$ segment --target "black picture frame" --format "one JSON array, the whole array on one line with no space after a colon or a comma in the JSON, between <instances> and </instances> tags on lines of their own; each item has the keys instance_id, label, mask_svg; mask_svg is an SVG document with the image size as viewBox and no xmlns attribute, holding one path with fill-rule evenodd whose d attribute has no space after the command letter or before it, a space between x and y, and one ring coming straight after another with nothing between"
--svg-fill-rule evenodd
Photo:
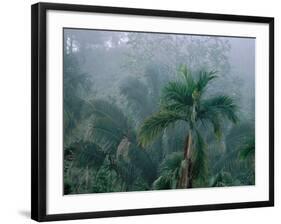
<instances>
[{"instance_id":1,"label":"black picture frame","mask_svg":"<svg viewBox=\"0 0 281 224\"><path fill-rule=\"evenodd\" d=\"M111 7L80 5L47 3L37 3L32 6L32 12L31 23L32 29L31 34L32 38L31 59L32 59L31 70L32 81L31 85L32 105L31 104L32 136L31 145L32 149L31 162L31 172L32 176L31 185L31 218L37 221L47 221L79 219L108 217L125 216L155 214L215 210L260 207L274 206L274 18L268 17L262 17L201 13L177 11L171 11L144 9ZM46 214L46 128L47 126L46 113L46 39L47 35L46 30L46 12L49 10L57 10L81 12L95 12L116 14L164 17L186 18L236 22L249 22L269 24L269 120L269 200L263 201L236 203L215 204L188 206L166 207L122 210L91 212L60 214L54 214L50 215Z\"/></svg>"}]
</instances>

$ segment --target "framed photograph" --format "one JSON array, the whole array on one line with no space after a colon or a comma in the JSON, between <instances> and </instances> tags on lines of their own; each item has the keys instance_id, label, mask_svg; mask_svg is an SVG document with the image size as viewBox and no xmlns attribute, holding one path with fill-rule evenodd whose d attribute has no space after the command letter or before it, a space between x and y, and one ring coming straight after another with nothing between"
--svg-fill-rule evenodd
<instances>
[{"instance_id":1,"label":"framed photograph","mask_svg":"<svg viewBox=\"0 0 281 224\"><path fill-rule=\"evenodd\" d=\"M142 9L44 3L32 5L32 210L31 215L34 220L45 221L139 215L212 210L274 206L274 18L247 16Z\"/></svg>"}]
</instances>

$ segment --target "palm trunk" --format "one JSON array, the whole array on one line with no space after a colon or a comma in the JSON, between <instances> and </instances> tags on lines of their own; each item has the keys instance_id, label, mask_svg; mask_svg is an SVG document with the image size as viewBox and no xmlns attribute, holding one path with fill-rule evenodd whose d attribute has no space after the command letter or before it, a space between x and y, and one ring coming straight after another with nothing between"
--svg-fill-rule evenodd
<instances>
[{"instance_id":1,"label":"palm trunk","mask_svg":"<svg viewBox=\"0 0 281 224\"><path fill-rule=\"evenodd\" d=\"M178 186L180 188L192 188L192 161L191 161L192 135L191 130L189 130L189 133L186 138L184 149L184 159L181 164L180 178Z\"/></svg>"}]
</instances>

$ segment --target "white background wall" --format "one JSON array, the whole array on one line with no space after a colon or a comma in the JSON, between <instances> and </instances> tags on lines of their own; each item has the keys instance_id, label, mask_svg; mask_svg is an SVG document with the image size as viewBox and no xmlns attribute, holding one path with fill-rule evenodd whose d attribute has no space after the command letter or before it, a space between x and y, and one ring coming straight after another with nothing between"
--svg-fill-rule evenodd
<instances>
[{"instance_id":1,"label":"white background wall","mask_svg":"<svg viewBox=\"0 0 281 224\"><path fill-rule=\"evenodd\" d=\"M0 8L0 85L0 206L0 223L36 223L29 218L30 214L30 102L30 5L37 1L11 0L2 0ZM59 0L63 3L70 3L127 7L152 8L156 9L177 10L201 12L267 16L275 17L275 115L275 156L276 204L274 208L266 208L244 209L204 212L174 214L111 218L92 220L78 220L59 223L98 223L102 224L117 223L127 224L132 223L184 223L236 223L278 223L281 217L281 206L280 189L281 185L280 172L281 165L280 156L281 142L280 138L281 120L281 108L280 63L280 42L281 38L280 23L281 18L279 1L269 0L265 1L229 0L174 0L170 1L160 0L69 0Z\"/></svg>"}]
</instances>

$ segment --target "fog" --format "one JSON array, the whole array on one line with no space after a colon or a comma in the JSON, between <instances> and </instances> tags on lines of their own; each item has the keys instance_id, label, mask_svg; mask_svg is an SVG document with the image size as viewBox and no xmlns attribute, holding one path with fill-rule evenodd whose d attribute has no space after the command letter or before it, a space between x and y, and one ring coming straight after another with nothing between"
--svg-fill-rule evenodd
<instances>
[{"instance_id":1,"label":"fog","mask_svg":"<svg viewBox=\"0 0 281 224\"><path fill-rule=\"evenodd\" d=\"M147 119L161 109L163 98L163 89L171 82L178 79L178 75L183 67L187 74L192 74L195 80L200 79L201 72L214 72L216 79L212 81L202 96L203 100L213 97L224 95L233 100L239 120L234 124L223 117L219 117L222 133L219 141L204 128L198 127L207 145L205 153L209 160L207 167L209 173L204 175L204 180L194 179L193 187L226 186L254 184L254 161L253 157L241 160L239 151L245 139L252 137L254 130L255 108L255 39L239 37L203 36L198 35L108 31L80 29L64 29L64 143L66 164L71 164L72 170L65 166L65 193L85 193L161 189L160 182L166 174L162 169L164 162L176 153L181 154L187 129L191 128L190 124L186 125L180 124L176 130L167 127L158 139L142 150L137 149L141 144L138 139L138 134ZM100 133L91 132L99 115L86 105L101 100L108 104L107 108L115 119L113 128L123 130L118 122L124 123L130 133L122 135L123 131L113 134L119 140L112 142L105 137L98 137ZM138 178L123 176L115 170L114 176L117 180L117 188L112 186L112 180L105 180L107 188L102 188L97 175L104 176L107 171L103 168L106 163L111 163L112 158L118 160L121 153L126 164L126 171L129 165L134 167L132 173ZM99 150L94 149L85 159L85 152L81 153L85 149L87 144L94 144ZM124 153L125 148L136 144L130 158L129 152ZM77 187L77 175L83 179L83 187ZM82 177L81 170L90 172L88 179ZM166 184L164 188L179 188L179 180L175 186ZM152 162L147 165L140 165L138 159ZM103 125L113 125L107 121ZM80 160L83 153L83 166ZM102 157L101 161L97 160L98 155ZM70 154L72 159L67 159ZM94 107L99 107L93 103Z\"/></svg>"},{"instance_id":2,"label":"fog","mask_svg":"<svg viewBox=\"0 0 281 224\"><path fill-rule=\"evenodd\" d=\"M241 101L242 106L246 106L254 98L255 63L255 38L226 37L183 35L162 34L125 32L98 31L92 30L66 29L64 32L65 42L69 51L71 44L73 52L77 55L81 72L88 74L93 82L94 88L98 94L109 97L117 94L119 84L128 77L136 77L141 79L146 75L145 70L149 67L158 67L160 79L167 80L172 79L175 75L178 67L182 64L186 64L190 70L206 69L207 70L217 71L218 76L223 77L214 91L226 91Z\"/></svg>"}]
</instances>

